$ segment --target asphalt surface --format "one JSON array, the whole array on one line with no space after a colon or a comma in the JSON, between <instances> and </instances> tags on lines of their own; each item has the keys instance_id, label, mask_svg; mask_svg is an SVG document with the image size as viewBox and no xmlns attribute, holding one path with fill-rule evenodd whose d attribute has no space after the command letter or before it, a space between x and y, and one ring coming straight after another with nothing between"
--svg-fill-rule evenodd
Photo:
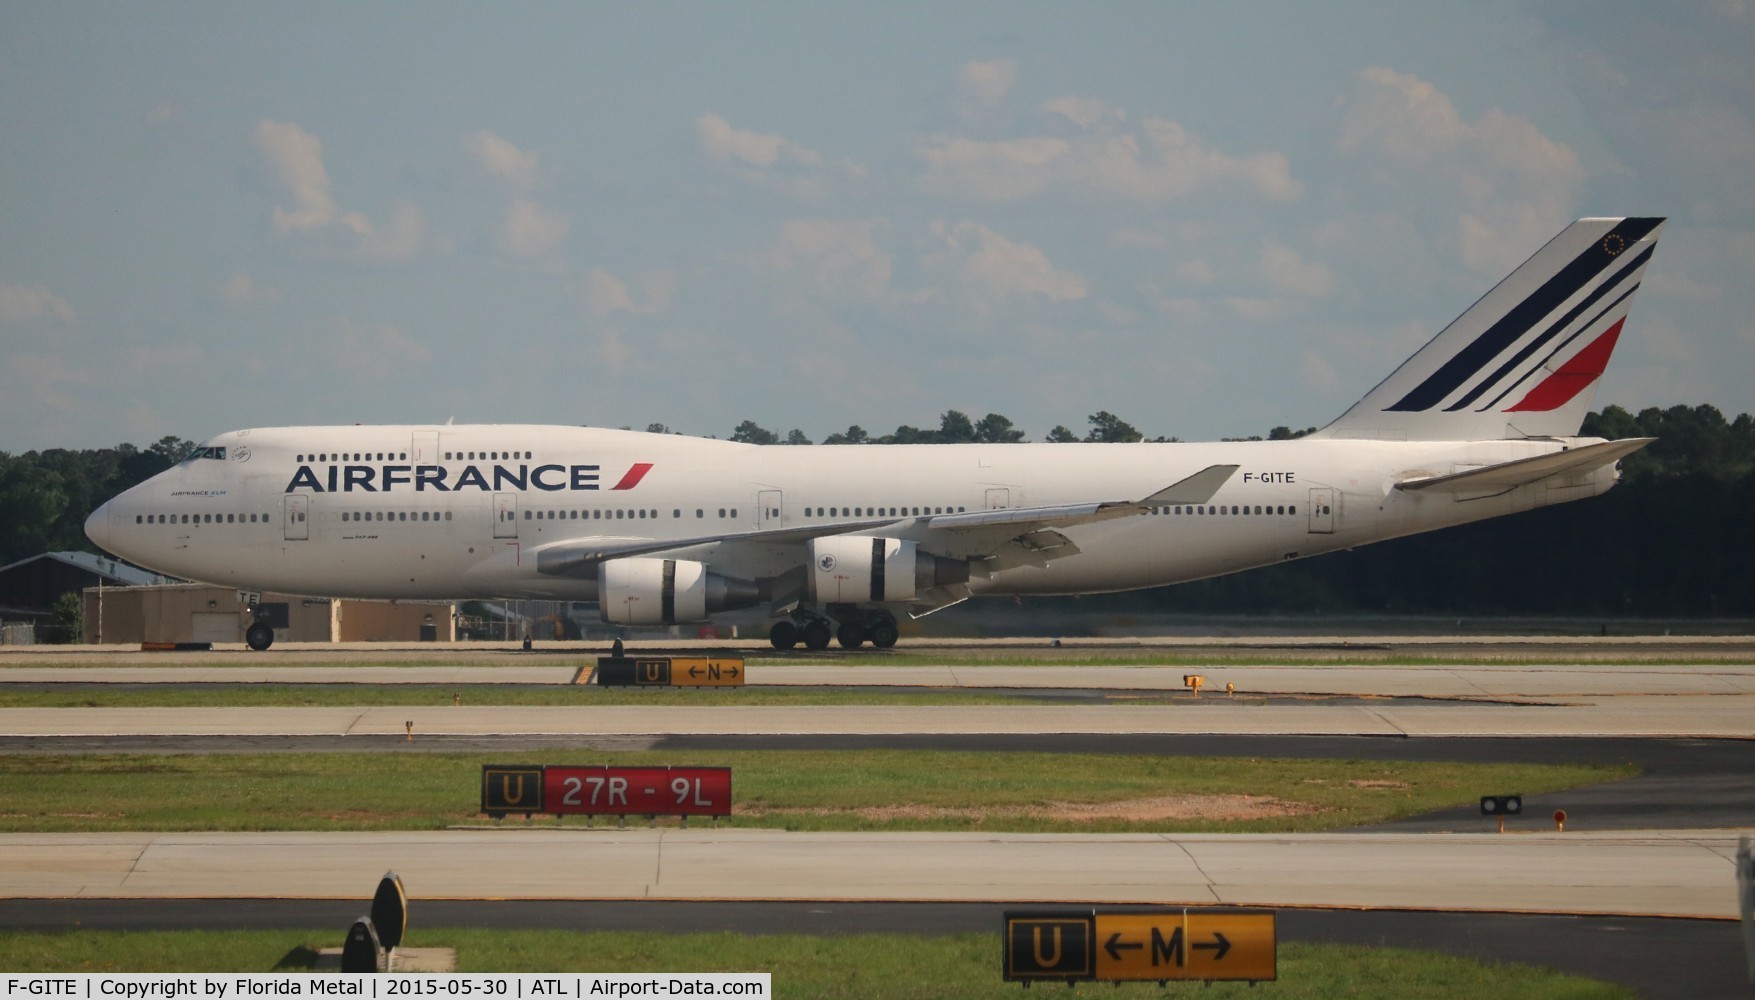
<instances>
[{"instance_id":1,"label":"asphalt surface","mask_svg":"<svg viewBox=\"0 0 1755 1000\"><path fill-rule=\"evenodd\" d=\"M1739 925L1733 922L1641 918L1282 908L1277 911L1278 940L1425 949L1488 962L1519 962L1624 984L1647 998L1749 998ZM411 885L408 943L417 947L444 946L446 928L535 929L813 935L891 934L934 935L974 933L999 934L1004 913L1033 907L974 903L576 902L424 901ZM359 902L255 900L0 900L0 928L7 931L243 929L330 930L336 944L370 903L363 897ZM1040 909L1075 909L1076 904L1057 903Z\"/></svg>"}]
</instances>

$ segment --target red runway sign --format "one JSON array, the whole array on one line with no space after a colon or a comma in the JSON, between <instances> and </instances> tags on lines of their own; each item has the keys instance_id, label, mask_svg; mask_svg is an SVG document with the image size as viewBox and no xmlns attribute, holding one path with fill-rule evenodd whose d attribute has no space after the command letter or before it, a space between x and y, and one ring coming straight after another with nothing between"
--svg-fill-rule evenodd
<instances>
[{"instance_id":1,"label":"red runway sign","mask_svg":"<svg viewBox=\"0 0 1755 1000\"><path fill-rule=\"evenodd\" d=\"M610 816L729 816L731 812L731 769L722 767L627 767L601 766L483 765L480 810L488 815L520 814Z\"/></svg>"},{"instance_id":2,"label":"red runway sign","mask_svg":"<svg viewBox=\"0 0 1755 1000\"><path fill-rule=\"evenodd\" d=\"M554 814L599 815L671 815L730 816L731 772L729 768L695 767L583 767L549 766L544 769L545 812Z\"/></svg>"}]
</instances>

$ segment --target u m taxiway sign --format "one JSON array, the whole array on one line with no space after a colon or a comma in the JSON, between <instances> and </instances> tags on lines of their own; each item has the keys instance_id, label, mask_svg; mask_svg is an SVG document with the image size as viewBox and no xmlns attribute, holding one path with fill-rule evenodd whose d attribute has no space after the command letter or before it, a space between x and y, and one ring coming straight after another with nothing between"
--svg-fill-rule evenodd
<instances>
[{"instance_id":1,"label":"u m taxiway sign","mask_svg":"<svg viewBox=\"0 0 1755 1000\"><path fill-rule=\"evenodd\" d=\"M1277 930L1274 910L1164 908L1153 910L1006 913L1005 980L1010 981L1121 981L1222 980L1271 981L1277 979Z\"/></svg>"}]
</instances>

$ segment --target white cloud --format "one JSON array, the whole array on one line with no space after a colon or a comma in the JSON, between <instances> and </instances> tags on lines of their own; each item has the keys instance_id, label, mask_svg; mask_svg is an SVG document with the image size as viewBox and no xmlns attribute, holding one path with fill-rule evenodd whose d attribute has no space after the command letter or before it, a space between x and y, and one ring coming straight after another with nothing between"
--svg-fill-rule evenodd
<instances>
[{"instance_id":1,"label":"white cloud","mask_svg":"<svg viewBox=\"0 0 1755 1000\"><path fill-rule=\"evenodd\" d=\"M1257 263L1263 278L1276 290L1311 297L1323 297L1329 295L1333 286L1333 277L1324 265L1307 261L1294 249L1271 239L1263 245Z\"/></svg>"},{"instance_id":2,"label":"white cloud","mask_svg":"<svg viewBox=\"0 0 1755 1000\"><path fill-rule=\"evenodd\" d=\"M1071 137L1040 135L984 141L957 135L936 134L917 144L915 155L926 164L925 187L938 193L1000 201L1040 194L1052 187L1094 192L1136 201L1159 203L1181 198L1200 190L1239 188L1278 202L1298 198L1303 186L1291 177L1288 158L1277 152L1231 157L1190 136L1177 122L1155 117L1143 117L1136 129L1125 128L1125 114L1100 102L1068 97L1048 101L1041 109L1058 123L1077 126Z\"/></svg>"},{"instance_id":3,"label":"white cloud","mask_svg":"<svg viewBox=\"0 0 1755 1000\"><path fill-rule=\"evenodd\" d=\"M774 267L782 273L804 274L818 292L837 297L878 298L888 292L892 278L892 259L878 246L874 233L883 223L877 219L849 219L810 218L789 220L782 225L778 243L770 259Z\"/></svg>"},{"instance_id":4,"label":"white cloud","mask_svg":"<svg viewBox=\"0 0 1755 1000\"><path fill-rule=\"evenodd\" d=\"M625 312L637 315L654 315L667 311L674 299L677 281L675 273L667 270L651 270L638 275L635 280L637 289L631 290L627 283L601 268L592 268L587 275L583 294L587 306L596 319L601 320L617 312Z\"/></svg>"},{"instance_id":5,"label":"white cloud","mask_svg":"<svg viewBox=\"0 0 1755 1000\"><path fill-rule=\"evenodd\" d=\"M1066 96L1053 99L1043 104L1041 110L1046 113L1058 114L1081 128L1089 129L1100 124L1117 124L1125 120L1125 113L1119 109L1113 108L1099 100Z\"/></svg>"},{"instance_id":6,"label":"white cloud","mask_svg":"<svg viewBox=\"0 0 1755 1000\"><path fill-rule=\"evenodd\" d=\"M1015 84L1018 72L1016 61L1007 59L987 61L970 61L961 67L957 76L957 100L964 114L977 114L997 107Z\"/></svg>"},{"instance_id":7,"label":"white cloud","mask_svg":"<svg viewBox=\"0 0 1755 1000\"><path fill-rule=\"evenodd\" d=\"M486 172L509 183L517 190L530 190L538 180L539 157L537 153L523 150L508 140L490 131L479 130L463 137L464 148Z\"/></svg>"},{"instance_id":8,"label":"white cloud","mask_svg":"<svg viewBox=\"0 0 1755 1000\"><path fill-rule=\"evenodd\" d=\"M273 206L272 227L277 235L303 238L303 246L319 253L355 259L385 262L406 260L426 248L430 241L424 217L416 205L399 201L394 206L389 225L380 227L359 211L340 213L330 189L330 181L322 156L322 142L296 124L265 119L259 122L252 139L261 161L291 203L291 207Z\"/></svg>"},{"instance_id":9,"label":"white cloud","mask_svg":"<svg viewBox=\"0 0 1755 1000\"><path fill-rule=\"evenodd\" d=\"M75 311L68 301L41 285L29 286L0 282L0 321L16 324L45 319L64 324L71 324L75 319Z\"/></svg>"},{"instance_id":10,"label":"white cloud","mask_svg":"<svg viewBox=\"0 0 1755 1000\"><path fill-rule=\"evenodd\" d=\"M705 112L697 120L697 130L703 147L712 159L724 163L735 163L752 167L767 168L788 164L813 168L822 164L822 157L816 151L786 139L776 134L737 129L721 116Z\"/></svg>"},{"instance_id":11,"label":"white cloud","mask_svg":"<svg viewBox=\"0 0 1755 1000\"><path fill-rule=\"evenodd\" d=\"M369 382L407 371L412 366L426 363L432 359L431 351L393 325L385 324L361 326L342 319L332 345L333 356L337 363L334 370L344 371L356 381Z\"/></svg>"},{"instance_id":12,"label":"white cloud","mask_svg":"<svg viewBox=\"0 0 1755 1000\"><path fill-rule=\"evenodd\" d=\"M225 301L234 305L260 305L277 303L282 297L278 290L258 283L249 274L239 271L233 273L224 288L222 294Z\"/></svg>"},{"instance_id":13,"label":"white cloud","mask_svg":"<svg viewBox=\"0 0 1755 1000\"><path fill-rule=\"evenodd\" d=\"M569 226L565 216L546 210L530 199L520 198L512 202L498 231L498 244L505 252L528 259L538 259L551 256L565 239Z\"/></svg>"},{"instance_id":14,"label":"white cloud","mask_svg":"<svg viewBox=\"0 0 1755 1000\"><path fill-rule=\"evenodd\" d=\"M1041 249L1029 243L1012 241L976 222L966 220L953 224L937 219L931 225L931 233L943 243L943 249L929 254L925 260L928 272L948 276L960 287L965 304L984 314L1008 299L1042 297L1054 303L1082 299L1089 293L1087 283L1076 274L1055 268Z\"/></svg>"},{"instance_id":15,"label":"white cloud","mask_svg":"<svg viewBox=\"0 0 1755 1000\"><path fill-rule=\"evenodd\" d=\"M273 226L277 233L314 230L330 225L336 218L336 206L330 191L330 183L321 153L321 142L314 136L295 124L264 119L257 126L253 141L263 161L275 180L293 200L294 208L285 209L277 205L273 211Z\"/></svg>"},{"instance_id":16,"label":"white cloud","mask_svg":"<svg viewBox=\"0 0 1755 1000\"><path fill-rule=\"evenodd\" d=\"M1469 266L1485 273L1501 273L1520 261L1573 218L1573 209L1587 176L1575 151L1547 137L1530 121L1492 108L1471 122L1464 119L1450 99L1426 80L1379 66L1361 71L1351 94L1345 98L1339 145L1342 151L1367 159L1374 182L1406 189L1401 197L1427 202L1451 217L1462 257Z\"/></svg>"},{"instance_id":17,"label":"white cloud","mask_svg":"<svg viewBox=\"0 0 1755 1000\"><path fill-rule=\"evenodd\" d=\"M1194 259L1178 263L1171 271L1179 279L1185 283L1197 286L1210 286L1216 281L1216 274L1211 264L1203 259Z\"/></svg>"},{"instance_id":18,"label":"white cloud","mask_svg":"<svg viewBox=\"0 0 1755 1000\"><path fill-rule=\"evenodd\" d=\"M828 160L816 150L772 133L764 133L736 128L720 115L705 113L696 119L697 133L703 150L712 161L746 181L773 187L799 197L819 200L830 193L835 182L863 178L866 174L866 167L848 160Z\"/></svg>"}]
</instances>

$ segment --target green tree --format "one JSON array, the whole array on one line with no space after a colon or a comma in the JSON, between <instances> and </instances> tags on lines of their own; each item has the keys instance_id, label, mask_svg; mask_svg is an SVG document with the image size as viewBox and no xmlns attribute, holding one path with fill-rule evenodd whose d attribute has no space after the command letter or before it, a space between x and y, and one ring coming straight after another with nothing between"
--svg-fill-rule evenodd
<instances>
[{"instance_id":1,"label":"green tree","mask_svg":"<svg viewBox=\"0 0 1755 1000\"><path fill-rule=\"evenodd\" d=\"M1271 428L1267 439L1273 441L1299 439L1313 432L1318 428L1312 427L1302 430L1295 431L1284 425Z\"/></svg>"},{"instance_id":2,"label":"green tree","mask_svg":"<svg viewBox=\"0 0 1755 1000\"><path fill-rule=\"evenodd\" d=\"M751 420L745 420L737 426L732 435L730 440L737 442L761 445L770 445L779 443L779 437L773 432L761 427Z\"/></svg>"},{"instance_id":3,"label":"green tree","mask_svg":"<svg viewBox=\"0 0 1755 1000\"><path fill-rule=\"evenodd\" d=\"M812 444L811 440L806 436L802 430L795 428L789 431L783 444L798 446L796 445L808 445Z\"/></svg>"},{"instance_id":4,"label":"green tree","mask_svg":"<svg viewBox=\"0 0 1755 1000\"><path fill-rule=\"evenodd\" d=\"M974 440L983 443L1015 443L1023 440L1025 432L1015 429L1011 420L997 413L989 413L975 424Z\"/></svg>"},{"instance_id":5,"label":"green tree","mask_svg":"<svg viewBox=\"0 0 1755 1000\"><path fill-rule=\"evenodd\" d=\"M832 445L841 444L861 444L872 443L869 434L863 428L856 424L849 426L846 432L832 434L825 438L823 443Z\"/></svg>"},{"instance_id":6,"label":"green tree","mask_svg":"<svg viewBox=\"0 0 1755 1000\"><path fill-rule=\"evenodd\" d=\"M0 534L0 564L7 564L54 548L61 533L60 528L66 517L68 502L58 474L40 467L35 452L13 457L0 452L0 523L7 527Z\"/></svg>"},{"instance_id":7,"label":"green tree","mask_svg":"<svg viewBox=\"0 0 1755 1000\"><path fill-rule=\"evenodd\" d=\"M70 644L82 642L83 636L83 616L81 595L77 590L61 594L56 600L53 607L53 623L46 638L49 643Z\"/></svg>"},{"instance_id":8,"label":"green tree","mask_svg":"<svg viewBox=\"0 0 1755 1000\"><path fill-rule=\"evenodd\" d=\"M1063 425L1056 425L1046 436L1045 441L1052 443L1075 443L1081 440L1073 431Z\"/></svg>"},{"instance_id":9,"label":"green tree","mask_svg":"<svg viewBox=\"0 0 1755 1000\"><path fill-rule=\"evenodd\" d=\"M924 430L910 425L900 425L893 434L883 436L877 443L884 444L925 444L938 443L938 437L937 432Z\"/></svg>"},{"instance_id":10,"label":"green tree","mask_svg":"<svg viewBox=\"0 0 1755 1000\"><path fill-rule=\"evenodd\" d=\"M1137 442L1143 440L1143 434L1134 427L1108 411L1100 411L1088 417L1092 430L1086 440L1092 442L1112 443L1121 442Z\"/></svg>"},{"instance_id":11,"label":"green tree","mask_svg":"<svg viewBox=\"0 0 1755 1000\"><path fill-rule=\"evenodd\" d=\"M955 410L947 410L941 417L941 424L937 436L938 443L970 443L978 440L976 426L965 413Z\"/></svg>"}]
</instances>

